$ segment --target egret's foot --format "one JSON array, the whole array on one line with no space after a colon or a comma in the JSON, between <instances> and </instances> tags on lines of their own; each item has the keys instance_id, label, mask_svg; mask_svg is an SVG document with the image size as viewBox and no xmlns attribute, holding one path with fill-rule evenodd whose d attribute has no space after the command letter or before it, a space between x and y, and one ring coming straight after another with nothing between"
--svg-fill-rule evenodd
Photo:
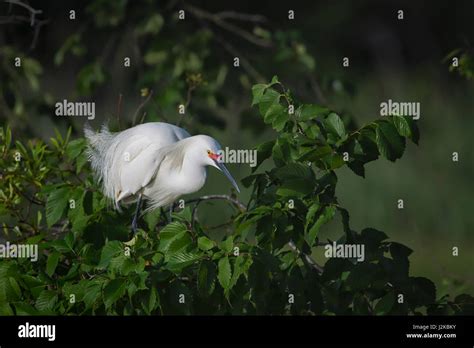
<instances>
[{"instance_id":1,"label":"egret's foot","mask_svg":"<svg viewBox=\"0 0 474 348\"><path fill-rule=\"evenodd\" d=\"M132 222L132 228L133 236L135 236L137 232L138 224L138 220L141 206L142 200L142 195L139 195L137 203L136 209Z\"/></svg>"},{"instance_id":2,"label":"egret's foot","mask_svg":"<svg viewBox=\"0 0 474 348\"><path fill-rule=\"evenodd\" d=\"M172 221L172 213L174 212L174 208L175 204L173 203L170 205L168 219L168 223L171 223Z\"/></svg>"},{"instance_id":3,"label":"egret's foot","mask_svg":"<svg viewBox=\"0 0 474 348\"><path fill-rule=\"evenodd\" d=\"M137 232L138 226L137 218L135 216L132 222L132 226L131 224L133 236L135 236Z\"/></svg>"}]
</instances>

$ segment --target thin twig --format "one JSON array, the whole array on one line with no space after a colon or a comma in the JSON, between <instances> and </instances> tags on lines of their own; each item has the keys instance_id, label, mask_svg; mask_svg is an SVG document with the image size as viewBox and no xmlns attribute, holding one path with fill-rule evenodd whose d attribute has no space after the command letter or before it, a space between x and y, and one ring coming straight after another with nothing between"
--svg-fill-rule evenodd
<instances>
[{"instance_id":1,"label":"thin twig","mask_svg":"<svg viewBox=\"0 0 474 348\"><path fill-rule=\"evenodd\" d=\"M197 87L193 85L190 85L187 90L187 96L185 104L184 103L185 110L185 112L190 104L192 97L192 91ZM179 118L176 124L178 126L180 126L181 122L184 117L184 114L182 114Z\"/></svg>"},{"instance_id":2,"label":"thin twig","mask_svg":"<svg viewBox=\"0 0 474 348\"><path fill-rule=\"evenodd\" d=\"M255 14L251 14L243 13L232 11L221 11L223 12L216 13L215 16L216 17L223 20L226 19L232 19L244 21L254 22L259 23L263 23L267 22L267 18L261 15Z\"/></svg>"},{"instance_id":3,"label":"thin twig","mask_svg":"<svg viewBox=\"0 0 474 348\"><path fill-rule=\"evenodd\" d=\"M323 267L319 265L308 255L300 251L296 246L292 240L289 242L288 243L289 247L294 251L300 256L302 256L303 260L304 261L305 261L312 267L320 274L322 274L324 269L323 268Z\"/></svg>"},{"instance_id":4,"label":"thin twig","mask_svg":"<svg viewBox=\"0 0 474 348\"><path fill-rule=\"evenodd\" d=\"M201 201L212 200L227 200L235 205L242 212L246 211L246 209L245 205L236 199L228 195L208 195L193 199L192 199L186 202L187 204L194 203L200 203Z\"/></svg>"},{"instance_id":5,"label":"thin twig","mask_svg":"<svg viewBox=\"0 0 474 348\"><path fill-rule=\"evenodd\" d=\"M31 27L34 27L33 39L30 45L30 50L33 50L36 46L40 31L43 25L49 22L49 20L37 20L36 17L37 15L42 13L44 11L35 9L27 4L24 3L18 0L4 0L4 2L8 3L10 7L11 12L11 5L16 5L25 9L30 12L30 16L28 17L18 15L14 15L2 17L0 17L0 24L5 24L19 22L25 22L29 23Z\"/></svg>"},{"instance_id":6,"label":"thin twig","mask_svg":"<svg viewBox=\"0 0 474 348\"><path fill-rule=\"evenodd\" d=\"M241 37L255 45L263 47L268 48L273 46L272 42L258 37L248 32L233 24L227 22L217 15L208 12L198 8L191 5L186 5L185 8L187 10L196 17L200 18L205 19L230 32Z\"/></svg>"},{"instance_id":7,"label":"thin twig","mask_svg":"<svg viewBox=\"0 0 474 348\"><path fill-rule=\"evenodd\" d=\"M37 10L26 4L18 0L3 0L7 3L17 5L26 9L30 12L31 18L30 22L32 27L34 25L35 17L37 14L41 14L42 12L42 10Z\"/></svg>"},{"instance_id":8,"label":"thin twig","mask_svg":"<svg viewBox=\"0 0 474 348\"><path fill-rule=\"evenodd\" d=\"M153 95L153 90L150 90L148 95L144 101L140 104L134 114L133 119L133 125L135 125L137 120L137 117L139 113L143 108L149 101L150 100L152 95Z\"/></svg>"},{"instance_id":9,"label":"thin twig","mask_svg":"<svg viewBox=\"0 0 474 348\"><path fill-rule=\"evenodd\" d=\"M191 220L191 229L193 228L196 217L198 206L201 202L208 200L222 199L230 202L236 206L241 212L245 212L247 210L244 204L238 200L230 196L226 195L207 195L209 196L204 196L194 199L188 201L187 204L196 203L195 207L193 208ZM311 256L304 253L300 251L291 239L288 243L289 247L294 251L300 256L302 257L303 261L307 263L319 273L317 274L322 274L323 270L324 270L322 266L318 265L311 257Z\"/></svg>"},{"instance_id":10,"label":"thin twig","mask_svg":"<svg viewBox=\"0 0 474 348\"><path fill-rule=\"evenodd\" d=\"M265 79L251 64L237 49L225 40L221 38L218 34L215 33L214 36L215 38L224 48L226 50L234 57L238 57L240 61L242 64L242 66L253 79L258 82L262 82L266 80Z\"/></svg>"}]
</instances>

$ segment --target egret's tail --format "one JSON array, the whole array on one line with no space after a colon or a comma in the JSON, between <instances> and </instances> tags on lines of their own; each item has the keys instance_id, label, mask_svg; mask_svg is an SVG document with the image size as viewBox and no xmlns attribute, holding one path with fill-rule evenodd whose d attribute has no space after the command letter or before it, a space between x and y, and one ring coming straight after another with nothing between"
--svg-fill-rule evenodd
<instances>
[{"instance_id":1,"label":"egret's tail","mask_svg":"<svg viewBox=\"0 0 474 348\"><path fill-rule=\"evenodd\" d=\"M113 146L113 141L116 135L112 134L109 130L107 125L102 125L100 132L94 131L89 124L86 124L84 128L85 137L87 138L88 142L87 155L94 173L103 186L105 195L114 200L113 188L110 183L109 176L111 163L110 158L111 147Z\"/></svg>"}]
</instances>

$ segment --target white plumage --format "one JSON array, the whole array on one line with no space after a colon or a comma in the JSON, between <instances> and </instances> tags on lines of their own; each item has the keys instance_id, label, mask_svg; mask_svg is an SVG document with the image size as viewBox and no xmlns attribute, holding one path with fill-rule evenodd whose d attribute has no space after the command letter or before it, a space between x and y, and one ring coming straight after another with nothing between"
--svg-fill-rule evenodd
<instances>
[{"instance_id":1,"label":"white plumage","mask_svg":"<svg viewBox=\"0 0 474 348\"><path fill-rule=\"evenodd\" d=\"M221 147L217 141L206 135L191 136L186 130L170 124L158 122L152 122L139 125L117 133L111 133L105 125L100 132L95 132L89 128L84 129L89 143L88 154L92 167L102 184L104 194L113 200L116 208L120 210L120 203L127 204L135 202L141 195L147 202L147 210L154 209L173 203L182 195L198 191L204 185L207 174L207 166L214 166L225 174L238 191L238 186L226 168L218 159L218 154Z\"/></svg>"}]
</instances>

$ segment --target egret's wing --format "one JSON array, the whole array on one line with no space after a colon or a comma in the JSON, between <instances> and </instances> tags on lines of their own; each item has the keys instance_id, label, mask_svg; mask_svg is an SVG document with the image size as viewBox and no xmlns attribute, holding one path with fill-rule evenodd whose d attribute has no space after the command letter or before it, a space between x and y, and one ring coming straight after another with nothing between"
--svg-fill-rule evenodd
<instances>
[{"instance_id":1,"label":"egret's wing","mask_svg":"<svg viewBox=\"0 0 474 348\"><path fill-rule=\"evenodd\" d=\"M107 129L99 134L101 140L106 140L106 144L95 149L94 155L99 152L101 156L92 156L95 164L95 171L99 173L99 177L102 178L104 194L115 201L115 205L118 209L118 202L128 197L127 202L133 202L135 194L153 179L164 157L164 152L158 151L190 136L184 129L165 123L155 122L140 125L115 134L110 134Z\"/></svg>"},{"instance_id":2,"label":"egret's wing","mask_svg":"<svg viewBox=\"0 0 474 348\"><path fill-rule=\"evenodd\" d=\"M165 155L165 151L161 148L154 144L150 144L143 148L139 148L137 144L134 144L135 148L130 148L130 159L127 161L123 160L120 172L120 188L117 194L116 201L118 202L123 199L136 194L136 193L149 184L154 177Z\"/></svg>"}]
</instances>

